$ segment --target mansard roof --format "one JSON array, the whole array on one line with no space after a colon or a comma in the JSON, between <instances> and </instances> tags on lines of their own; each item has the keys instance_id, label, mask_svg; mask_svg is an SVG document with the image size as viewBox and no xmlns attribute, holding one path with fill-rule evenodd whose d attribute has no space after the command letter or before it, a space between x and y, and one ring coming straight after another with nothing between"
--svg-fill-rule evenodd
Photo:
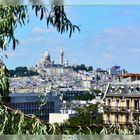
<instances>
[{"instance_id":1,"label":"mansard roof","mask_svg":"<svg viewBox=\"0 0 140 140\"><path fill-rule=\"evenodd\" d=\"M140 83L130 83L128 84L129 83L125 84L120 83L122 84L109 84L106 91L106 96L122 96L126 97L124 96L129 97L140 97Z\"/></svg>"}]
</instances>

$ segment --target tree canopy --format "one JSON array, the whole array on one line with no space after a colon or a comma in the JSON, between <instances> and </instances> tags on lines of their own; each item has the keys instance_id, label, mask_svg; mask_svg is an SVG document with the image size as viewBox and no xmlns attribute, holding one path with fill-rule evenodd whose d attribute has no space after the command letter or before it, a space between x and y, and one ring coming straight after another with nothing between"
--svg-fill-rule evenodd
<instances>
[{"instance_id":1,"label":"tree canopy","mask_svg":"<svg viewBox=\"0 0 140 140\"><path fill-rule=\"evenodd\" d=\"M27 67L16 67L15 70L9 70L9 76L12 77L16 77L14 76L18 77L31 76L39 75L39 73L35 71L30 70L29 71Z\"/></svg>"},{"instance_id":2,"label":"tree canopy","mask_svg":"<svg viewBox=\"0 0 140 140\"><path fill-rule=\"evenodd\" d=\"M83 64L79 65L73 66L73 70L77 72L80 70L83 70L89 72L87 71L92 71L93 69L93 67L91 66L87 67Z\"/></svg>"},{"instance_id":3,"label":"tree canopy","mask_svg":"<svg viewBox=\"0 0 140 140\"><path fill-rule=\"evenodd\" d=\"M81 129L82 133L87 134L89 134L89 128L91 132L92 131L93 134L98 133L101 131L102 127L102 126L99 125L102 124L103 119L101 114L98 111L98 104L93 104L87 107L81 108L77 108L77 115L75 117L71 118L68 120L69 124L70 127L68 128L70 133L72 134L76 134L77 130L77 126L81 127ZM66 123L67 125L67 122Z\"/></svg>"}]
</instances>

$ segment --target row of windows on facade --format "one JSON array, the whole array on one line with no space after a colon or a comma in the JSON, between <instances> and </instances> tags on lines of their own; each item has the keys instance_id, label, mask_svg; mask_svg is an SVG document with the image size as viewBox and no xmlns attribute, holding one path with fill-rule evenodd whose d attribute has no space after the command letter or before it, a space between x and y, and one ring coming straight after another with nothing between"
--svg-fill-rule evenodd
<instances>
[{"instance_id":1,"label":"row of windows on facade","mask_svg":"<svg viewBox=\"0 0 140 140\"><path fill-rule=\"evenodd\" d=\"M117 123L121 123L120 115L115 115L115 122ZM130 116L128 115L126 115L125 118L125 122L127 123L132 122L130 120ZM133 116L133 119L131 119L139 122L139 116ZM107 118L107 122L111 122L110 115L108 113ZM123 121L122 122L123 124Z\"/></svg>"},{"instance_id":2,"label":"row of windows on facade","mask_svg":"<svg viewBox=\"0 0 140 140\"><path fill-rule=\"evenodd\" d=\"M21 102L20 101L22 102L23 100L27 102L34 101L39 101L39 97L37 96L23 96L17 97L19 96L15 97L12 97L11 95L11 100L14 102L19 102L17 101Z\"/></svg>"},{"instance_id":3,"label":"row of windows on facade","mask_svg":"<svg viewBox=\"0 0 140 140\"><path fill-rule=\"evenodd\" d=\"M115 101L116 103L115 104L117 107L122 105L120 103L123 101L118 99L114 100L114 98L112 102ZM140 100L136 99L134 101L134 106L135 108L139 108L139 101ZM125 103L127 103L125 105L127 106L125 107L130 107L131 100L128 99L128 101L127 99ZM108 99L106 102L107 107L108 106L111 106L111 99Z\"/></svg>"},{"instance_id":4,"label":"row of windows on facade","mask_svg":"<svg viewBox=\"0 0 140 140\"><path fill-rule=\"evenodd\" d=\"M27 102L23 103L25 102L21 102L19 103L11 103L11 107L16 108L28 108L32 107L37 108L39 107L41 103L37 102ZM55 105L55 103L53 102L48 102L43 106L46 107L54 107Z\"/></svg>"},{"instance_id":5,"label":"row of windows on facade","mask_svg":"<svg viewBox=\"0 0 140 140\"><path fill-rule=\"evenodd\" d=\"M37 109L26 109L14 108L20 110L24 113L27 114L41 115L39 114L46 115L50 113L54 113L55 112L54 108L42 109L41 110Z\"/></svg>"}]
</instances>

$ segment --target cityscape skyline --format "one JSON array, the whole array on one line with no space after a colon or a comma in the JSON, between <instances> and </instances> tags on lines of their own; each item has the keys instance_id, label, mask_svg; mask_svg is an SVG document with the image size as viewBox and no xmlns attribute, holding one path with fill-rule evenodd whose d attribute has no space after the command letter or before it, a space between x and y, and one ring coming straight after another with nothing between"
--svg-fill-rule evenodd
<instances>
[{"instance_id":1,"label":"cityscape skyline","mask_svg":"<svg viewBox=\"0 0 140 140\"><path fill-rule=\"evenodd\" d=\"M105 69L117 64L129 72L140 73L139 67L140 67L139 60L140 62L139 54L140 50L139 43L140 34L139 30L140 14L137 12L140 10L140 6L65 6L66 12L68 17L73 24L80 25L81 33L75 32L69 40L68 34L59 35L51 26L48 30L44 21L40 21L30 12L31 15L29 24L24 27L16 29L16 35L20 42L15 51L10 48L6 53L8 55L8 59L3 59L9 69L12 69L18 66L33 66L37 64L47 48L56 62L59 62L59 52L60 48L64 48L65 54L65 59L69 60L70 64L84 64L88 66L93 66L94 69L99 67Z\"/></svg>"}]
</instances>

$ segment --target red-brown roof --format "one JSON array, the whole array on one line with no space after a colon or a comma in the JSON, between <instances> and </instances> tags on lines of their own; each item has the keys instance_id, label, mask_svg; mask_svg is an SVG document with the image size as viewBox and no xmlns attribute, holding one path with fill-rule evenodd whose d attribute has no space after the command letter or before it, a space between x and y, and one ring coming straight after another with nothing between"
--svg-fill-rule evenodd
<instances>
[{"instance_id":1,"label":"red-brown roof","mask_svg":"<svg viewBox=\"0 0 140 140\"><path fill-rule=\"evenodd\" d=\"M140 74L122 74L124 75L120 75L119 77L140 77Z\"/></svg>"}]
</instances>

